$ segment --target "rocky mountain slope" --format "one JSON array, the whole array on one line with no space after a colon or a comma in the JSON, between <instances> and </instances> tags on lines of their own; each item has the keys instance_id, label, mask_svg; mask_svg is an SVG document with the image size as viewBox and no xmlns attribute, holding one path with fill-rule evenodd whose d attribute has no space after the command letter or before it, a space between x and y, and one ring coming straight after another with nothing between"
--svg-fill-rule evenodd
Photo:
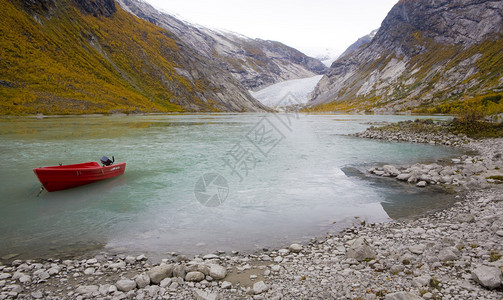
<instances>
[{"instance_id":1,"label":"rocky mountain slope","mask_svg":"<svg viewBox=\"0 0 503 300\"><path fill-rule=\"evenodd\" d=\"M348 56L362 46L367 44L372 41L378 30L377 28L376 30L374 30L370 33L360 38L355 42L348 47L340 56L341 57Z\"/></svg>"},{"instance_id":2,"label":"rocky mountain slope","mask_svg":"<svg viewBox=\"0 0 503 300\"><path fill-rule=\"evenodd\" d=\"M117 0L122 7L135 15L172 32L201 55L211 59L218 63L223 68L231 72L237 80L250 90L258 90L275 83L286 80L310 77L325 73L327 69L319 60L309 57L298 51L279 42L248 38L234 33L218 31L190 24L180 20L166 13L159 11L145 2L137 0Z\"/></svg>"},{"instance_id":3,"label":"rocky mountain slope","mask_svg":"<svg viewBox=\"0 0 503 300\"><path fill-rule=\"evenodd\" d=\"M112 0L0 0L2 15L0 22L0 114L27 114L42 113L47 114L137 112L198 111L255 111L264 109L232 75L213 61L199 55L190 47L173 34L126 12Z\"/></svg>"},{"instance_id":4,"label":"rocky mountain slope","mask_svg":"<svg viewBox=\"0 0 503 300\"><path fill-rule=\"evenodd\" d=\"M502 0L401 0L394 6L385 19L376 35L371 42L352 53L342 57L333 63L328 73L320 82L311 96L310 105L322 110L352 110L393 111L422 110L434 107L446 107L461 100L484 95L499 97L503 92L503 4Z\"/></svg>"}]
</instances>

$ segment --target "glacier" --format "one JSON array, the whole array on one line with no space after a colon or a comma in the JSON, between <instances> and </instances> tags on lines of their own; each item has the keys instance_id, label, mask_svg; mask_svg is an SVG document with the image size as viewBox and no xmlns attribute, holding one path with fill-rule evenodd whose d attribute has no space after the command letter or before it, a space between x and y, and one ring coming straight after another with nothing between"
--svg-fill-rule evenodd
<instances>
[{"instance_id":1,"label":"glacier","mask_svg":"<svg viewBox=\"0 0 503 300\"><path fill-rule=\"evenodd\" d=\"M317 84L324 75L317 75L312 77L300 79L296 79L285 81L271 85L265 88L255 92L251 91L250 92L252 96L266 106L273 107L284 106L284 103L291 104L306 104L308 101L309 95L314 89ZM289 98L287 102L285 102L285 98Z\"/></svg>"}]
</instances>

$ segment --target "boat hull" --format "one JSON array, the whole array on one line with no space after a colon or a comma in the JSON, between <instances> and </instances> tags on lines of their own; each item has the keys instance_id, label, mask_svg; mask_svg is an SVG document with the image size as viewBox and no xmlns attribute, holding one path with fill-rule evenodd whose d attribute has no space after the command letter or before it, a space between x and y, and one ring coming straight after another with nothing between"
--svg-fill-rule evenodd
<instances>
[{"instance_id":1,"label":"boat hull","mask_svg":"<svg viewBox=\"0 0 503 300\"><path fill-rule=\"evenodd\" d=\"M52 192L71 188L99 181L121 175L124 173L126 166L125 162L116 164L109 166L101 166L95 162L89 162L87 163L47 167L35 168L33 170L41 183L47 191Z\"/></svg>"}]
</instances>

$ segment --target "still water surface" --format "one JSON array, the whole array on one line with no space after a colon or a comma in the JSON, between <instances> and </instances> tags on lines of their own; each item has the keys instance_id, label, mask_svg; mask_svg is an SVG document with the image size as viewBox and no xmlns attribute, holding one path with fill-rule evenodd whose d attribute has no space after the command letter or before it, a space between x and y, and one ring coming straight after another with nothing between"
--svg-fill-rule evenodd
<instances>
[{"instance_id":1,"label":"still water surface","mask_svg":"<svg viewBox=\"0 0 503 300\"><path fill-rule=\"evenodd\" d=\"M430 189L415 189L393 181L367 180L357 172L375 163L390 163L394 164L433 161L459 155L454 149L439 146L384 142L354 138L345 135L365 130L369 122L406 120L414 117L398 116L208 114L194 115L104 116L0 119L0 256L16 252L22 257L66 255L94 248L119 249L133 253L141 252L162 254L173 250L191 254L220 250L249 251L266 247L278 247L294 241L303 242L314 236L338 229L357 220L377 221L420 214L449 205L453 199ZM121 177L65 191L39 194L40 184L31 170L35 167L100 160L102 155L115 156L116 161L127 161L126 173ZM221 205L210 207L201 204L201 194L194 194L199 179L206 173L220 174L228 187L208 186L207 195L220 195Z\"/></svg>"}]
</instances>

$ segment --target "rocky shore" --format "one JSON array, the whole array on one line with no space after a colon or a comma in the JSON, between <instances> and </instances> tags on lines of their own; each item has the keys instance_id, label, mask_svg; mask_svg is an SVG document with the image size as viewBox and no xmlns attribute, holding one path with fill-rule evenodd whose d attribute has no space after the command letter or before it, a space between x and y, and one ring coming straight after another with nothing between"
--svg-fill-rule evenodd
<instances>
[{"instance_id":1,"label":"rocky shore","mask_svg":"<svg viewBox=\"0 0 503 300\"><path fill-rule=\"evenodd\" d=\"M421 133L416 130L410 130L410 123L406 123L402 127L389 126L382 128L371 127L362 133L354 134L359 137L384 140L393 142L398 141L417 143L440 144L463 148L479 153L475 155L464 155L459 158L455 158L448 161L439 163L404 165L397 166L391 165L376 166L368 169L368 173L384 177L393 177L398 180L414 184L418 187L424 187L439 184L447 186L463 187L467 189L479 189L487 188L491 184L503 183L503 139L496 139L474 140L467 137L454 135L445 131L443 124L430 124L429 130L424 130L424 123L422 127L425 133Z\"/></svg>"},{"instance_id":2,"label":"rocky shore","mask_svg":"<svg viewBox=\"0 0 503 300\"><path fill-rule=\"evenodd\" d=\"M410 166L375 166L369 170L373 175L394 177L420 187L436 184L461 187L465 192L458 194L459 201L453 207L415 220L368 224L362 221L360 225L347 229L336 236L329 235L313 239L307 245L293 244L283 249L269 250L248 255L221 252L190 258L174 253L159 264L152 264L145 255L136 256L103 254L81 259L63 260L58 259L17 261L0 265L0 299L389 299L503 299L503 185L499 184L503 167L503 139L474 141L465 137L451 136L439 133L437 137L402 134L398 139L395 132L387 132L373 128L359 135L364 137L457 145L477 151L477 155L465 156L440 164L418 164Z\"/></svg>"}]
</instances>

